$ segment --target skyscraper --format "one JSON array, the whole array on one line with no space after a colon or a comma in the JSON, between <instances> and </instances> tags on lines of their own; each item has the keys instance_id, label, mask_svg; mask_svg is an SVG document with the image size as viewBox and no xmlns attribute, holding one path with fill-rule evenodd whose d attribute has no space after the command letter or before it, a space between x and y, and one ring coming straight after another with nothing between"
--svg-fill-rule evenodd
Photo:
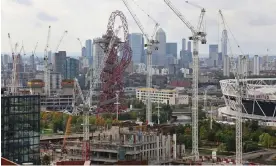
<instances>
[{"instance_id":1,"label":"skyscraper","mask_svg":"<svg viewBox=\"0 0 276 166\"><path fill-rule=\"evenodd\" d=\"M260 71L260 66L259 57L260 56L256 55L254 57L254 62L253 75L259 75Z\"/></svg>"},{"instance_id":2,"label":"skyscraper","mask_svg":"<svg viewBox=\"0 0 276 166\"><path fill-rule=\"evenodd\" d=\"M187 51L190 52L191 52L191 41L188 41L187 46L188 44L187 48L188 46Z\"/></svg>"},{"instance_id":3,"label":"skyscraper","mask_svg":"<svg viewBox=\"0 0 276 166\"><path fill-rule=\"evenodd\" d=\"M132 51L132 61L135 63L141 63L143 60L144 54L143 56L144 52L144 39L142 34L140 33L133 33L129 35L129 40Z\"/></svg>"},{"instance_id":4,"label":"skyscraper","mask_svg":"<svg viewBox=\"0 0 276 166\"><path fill-rule=\"evenodd\" d=\"M66 59L66 51L59 51L58 53L54 53L53 62L53 68L54 72L58 72L58 73L62 74L63 77L65 75Z\"/></svg>"},{"instance_id":5,"label":"skyscraper","mask_svg":"<svg viewBox=\"0 0 276 166\"><path fill-rule=\"evenodd\" d=\"M188 47L187 50L187 55L189 58L189 62L192 62L192 54L191 41L188 41L187 46Z\"/></svg>"},{"instance_id":6,"label":"skyscraper","mask_svg":"<svg viewBox=\"0 0 276 166\"><path fill-rule=\"evenodd\" d=\"M32 71L36 70L35 69L35 59L33 54L31 55L30 56L30 62L29 63L31 64L29 64L31 68Z\"/></svg>"},{"instance_id":7,"label":"skyscraper","mask_svg":"<svg viewBox=\"0 0 276 166\"><path fill-rule=\"evenodd\" d=\"M166 56L170 56L170 55L176 58L177 58L177 43L166 43Z\"/></svg>"},{"instance_id":8,"label":"skyscraper","mask_svg":"<svg viewBox=\"0 0 276 166\"><path fill-rule=\"evenodd\" d=\"M82 53L82 57L85 57L86 55L86 47L82 47L82 51L81 49Z\"/></svg>"},{"instance_id":9,"label":"skyscraper","mask_svg":"<svg viewBox=\"0 0 276 166\"><path fill-rule=\"evenodd\" d=\"M227 44L228 38L227 31L225 28L222 32L221 39L221 52L222 60L222 64L224 64L224 61L223 63L225 55L229 55L227 53Z\"/></svg>"},{"instance_id":10,"label":"skyscraper","mask_svg":"<svg viewBox=\"0 0 276 166\"><path fill-rule=\"evenodd\" d=\"M227 30L223 30L222 32L221 45L222 59L223 62L225 55L229 55L227 53L227 41L228 39Z\"/></svg>"},{"instance_id":11,"label":"skyscraper","mask_svg":"<svg viewBox=\"0 0 276 166\"><path fill-rule=\"evenodd\" d=\"M155 58L152 58L152 62L153 62L152 64L156 63L153 61L156 60L157 62L156 66L157 65L162 66L164 65L164 61L166 53L166 34L162 28L159 28L156 34L156 39L159 43L158 46L158 50L154 51L154 52L158 53L154 56L157 56L155 60Z\"/></svg>"},{"instance_id":12,"label":"skyscraper","mask_svg":"<svg viewBox=\"0 0 276 166\"><path fill-rule=\"evenodd\" d=\"M223 64L223 76L225 76L229 77L230 75L230 59L228 55L225 55L223 59L224 59Z\"/></svg>"},{"instance_id":13,"label":"skyscraper","mask_svg":"<svg viewBox=\"0 0 276 166\"><path fill-rule=\"evenodd\" d=\"M93 39L93 44L94 42L93 47L93 69L98 69L99 69L103 59L104 55L104 51L100 45L97 43L102 40L100 39L102 38L97 38ZM93 73L95 75L99 73ZM96 79L101 79L99 78L98 78ZM93 71L96 72L95 70Z\"/></svg>"},{"instance_id":14,"label":"skyscraper","mask_svg":"<svg viewBox=\"0 0 276 166\"><path fill-rule=\"evenodd\" d=\"M242 74L245 76L248 76L248 67L249 59L249 55L244 55L246 56L240 55L239 54L238 63L238 70L239 72L237 73Z\"/></svg>"},{"instance_id":15,"label":"skyscraper","mask_svg":"<svg viewBox=\"0 0 276 166\"><path fill-rule=\"evenodd\" d=\"M211 62L211 64L210 62L211 66L217 67L218 63L218 45L216 44L212 45L209 45L209 58Z\"/></svg>"},{"instance_id":16,"label":"skyscraper","mask_svg":"<svg viewBox=\"0 0 276 166\"><path fill-rule=\"evenodd\" d=\"M79 73L79 60L73 58L67 57L66 61L65 74L64 78L69 79L73 79L77 77Z\"/></svg>"},{"instance_id":17,"label":"skyscraper","mask_svg":"<svg viewBox=\"0 0 276 166\"><path fill-rule=\"evenodd\" d=\"M86 56L89 60L90 65L91 65L93 61L92 52L92 41L93 40L90 39L86 40L85 44L86 52Z\"/></svg>"},{"instance_id":18,"label":"skyscraper","mask_svg":"<svg viewBox=\"0 0 276 166\"><path fill-rule=\"evenodd\" d=\"M184 37L182 40L182 48L181 49L182 51L186 51L186 39Z\"/></svg>"}]
</instances>

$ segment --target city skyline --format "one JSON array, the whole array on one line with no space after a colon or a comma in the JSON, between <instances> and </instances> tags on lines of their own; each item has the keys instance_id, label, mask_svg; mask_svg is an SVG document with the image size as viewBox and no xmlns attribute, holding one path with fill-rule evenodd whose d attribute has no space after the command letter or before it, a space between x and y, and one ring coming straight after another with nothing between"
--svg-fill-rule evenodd
<instances>
[{"instance_id":1,"label":"city skyline","mask_svg":"<svg viewBox=\"0 0 276 166\"><path fill-rule=\"evenodd\" d=\"M140 33L138 27L123 4L120 0L103 0L100 4L96 4L94 0L78 2L74 0L62 1L16 0L18 1L1 0L2 8L1 15L2 25L1 43L2 52L10 52L10 48L8 40L7 33L11 33L13 42L19 42L24 41L24 45L26 52L31 52L36 42L39 41L38 45L37 52L43 52L46 42L48 25L52 25L52 29L50 41L50 49L53 50L56 46L64 30L68 30L68 34L64 39L60 46L60 50L64 50L68 52L81 52L81 48L76 38L80 37L84 46L85 40L100 37L103 33L104 35L110 12L117 10L121 10L126 15L129 26L130 33ZM268 54L276 54L276 49L273 49L273 41L276 37L272 32L276 27L276 20L272 15L276 12L273 8L276 4L275 0L267 0L262 2L255 0L248 2L241 0L224 1L214 0L210 4L210 0L204 1L195 1L196 4L206 7L207 37L207 44L219 44L219 51L221 50L219 41L222 35L218 36L218 9L222 9L226 21L242 49L244 53L263 55L267 53L267 48L270 50ZM140 0L136 3L160 23L160 27L166 32L167 38L167 42L178 42L178 55L181 48L181 39L190 37L190 32L182 22L170 10L163 1L150 1ZM195 27L201 10L179 0L172 1L184 15ZM135 4L130 3L134 11L149 34L153 31L154 24ZM229 39L235 54L241 54L235 43L231 35L229 34ZM208 45L200 46L203 54L208 53ZM222 27L224 26L220 25L219 30L221 35ZM271 36L268 38L263 36ZM90 17L90 22L87 17ZM20 31L17 30L20 26Z\"/></svg>"}]
</instances>

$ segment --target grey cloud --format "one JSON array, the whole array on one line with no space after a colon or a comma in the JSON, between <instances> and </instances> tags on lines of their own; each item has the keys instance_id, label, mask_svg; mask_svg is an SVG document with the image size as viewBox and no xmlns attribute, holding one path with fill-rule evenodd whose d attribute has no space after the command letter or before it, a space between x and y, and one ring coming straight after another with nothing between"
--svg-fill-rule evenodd
<instances>
[{"instance_id":1,"label":"grey cloud","mask_svg":"<svg viewBox=\"0 0 276 166\"><path fill-rule=\"evenodd\" d=\"M33 25L37 28L38 28L42 27L41 23L37 22Z\"/></svg>"},{"instance_id":2,"label":"grey cloud","mask_svg":"<svg viewBox=\"0 0 276 166\"><path fill-rule=\"evenodd\" d=\"M33 2L30 0L14 0L15 2L19 4L28 6L32 6Z\"/></svg>"},{"instance_id":3,"label":"grey cloud","mask_svg":"<svg viewBox=\"0 0 276 166\"><path fill-rule=\"evenodd\" d=\"M54 16L52 16L44 12L40 12L37 14L37 18L42 21L46 21L53 22L58 21L58 18Z\"/></svg>"},{"instance_id":4,"label":"grey cloud","mask_svg":"<svg viewBox=\"0 0 276 166\"><path fill-rule=\"evenodd\" d=\"M251 19L253 20L249 21L249 24L255 26L267 26L276 25L276 18L274 18L267 16L259 16L255 19Z\"/></svg>"}]
</instances>

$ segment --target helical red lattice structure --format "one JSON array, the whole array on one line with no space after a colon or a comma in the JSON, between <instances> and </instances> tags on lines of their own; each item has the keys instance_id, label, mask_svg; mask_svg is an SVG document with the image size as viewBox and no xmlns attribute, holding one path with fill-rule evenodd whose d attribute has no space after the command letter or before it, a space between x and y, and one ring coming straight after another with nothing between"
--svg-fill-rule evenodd
<instances>
[{"instance_id":1,"label":"helical red lattice structure","mask_svg":"<svg viewBox=\"0 0 276 166\"><path fill-rule=\"evenodd\" d=\"M98 108L98 113L115 112L117 111L117 107L114 103L117 101L116 96L116 92L119 96L119 113L123 109L128 108L125 106L123 106L124 95L123 94L123 74L125 70L128 66L131 60L132 56L132 52L129 43L128 37L129 33L126 18L122 12L117 10L117 11L112 12L111 16L110 16L107 28L107 32L104 36L107 40L110 39L110 34L114 34L114 25L116 17L119 17L121 21L124 34L124 40L123 42L118 38L110 51L110 53L107 58L100 77L102 84L102 92L100 96L100 102ZM122 57L118 58L118 52L122 51ZM106 49L105 52L109 52Z\"/></svg>"}]
</instances>

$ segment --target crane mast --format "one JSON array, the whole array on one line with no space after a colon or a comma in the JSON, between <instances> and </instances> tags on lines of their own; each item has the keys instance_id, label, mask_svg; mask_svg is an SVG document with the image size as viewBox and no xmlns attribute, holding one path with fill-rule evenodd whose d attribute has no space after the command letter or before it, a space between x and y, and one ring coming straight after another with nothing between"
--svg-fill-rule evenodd
<instances>
[{"instance_id":1,"label":"crane mast","mask_svg":"<svg viewBox=\"0 0 276 166\"><path fill-rule=\"evenodd\" d=\"M148 43L144 45L147 47L147 87L148 88L147 95L147 122L150 123L152 122L152 106L151 99L150 94L151 96L152 80L152 55L153 49L157 50L158 49L157 44L160 43L156 40L154 40L155 35L159 25L157 22L152 19L155 23L154 32L153 30L153 34L150 38L149 36L145 31L140 21L134 12L133 12L128 3L127 0L122 0L125 5L136 23L144 36L146 37L147 42Z\"/></svg>"},{"instance_id":2,"label":"crane mast","mask_svg":"<svg viewBox=\"0 0 276 166\"><path fill-rule=\"evenodd\" d=\"M103 59L100 64L99 68L95 69L97 71L93 72L93 70L89 70L89 78L90 84L89 93L87 97L88 98L84 98L81 91L80 87L78 83L76 85L80 92L80 95L83 102L83 113L84 117L83 122L84 122L83 129L83 148L82 155L84 160L86 161L90 159L89 155L90 151L89 134L89 115L91 111L93 112L94 107L92 106L92 102L94 91L95 86L100 82L99 77L102 72L105 63L114 45L117 40L117 37L118 33L122 26L119 26L119 28L115 30L115 31L112 35L112 37L109 42L109 44L107 48L107 52L105 52Z\"/></svg>"},{"instance_id":3,"label":"crane mast","mask_svg":"<svg viewBox=\"0 0 276 166\"><path fill-rule=\"evenodd\" d=\"M45 95L48 96L50 96L50 66L48 62L48 53L49 43L51 30L51 26L48 27L48 32L46 46L44 52L44 76L45 88L44 92L45 90Z\"/></svg>"},{"instance_id":4,"label":"crane mast","mask_svg":"<svg viewBox=\"0 0 276 166\"><path fill-rule=\"evenodd\" d=\"M201 41L202 44L206 44L206 33L202 31L201 31L203 19L205 14L205 9L203 8L202 7L201 12L197 27L197 30L192 26L190 22L186 20L184 16L181 14L179 10L177 10L169 0L164 0L164 1L171 10L176 14L192 33L192 36L188 38L190 39L188 40L193 40L193 80L192 87L193 91L192 96L192 143L192 153L194 156L195 160L199 160L198 141L198 80L199 60L199 55L198 57L199 49L199 42Z\"/></svg>"},{"instance_id":5,"label":"crane mast","mask_svg":"<svg viewBox=\"0 0 276 166\"><path fill-rule=\"evenodd\" d=\"M243 82L245 75L241 66L243 66L243 62L245 58L244 54L240 57L238 58L240 58L238 66L239 66L238 70L237 67L235 70L235 62L232 53L231 62L231 67L232 71L235 76L236 80L236 103L235 101L236 109L236 164L238 165L242 165L242 153L243 155L242 148L243 147L242 140L242 97L245 92L243 91L247 88L244 88ZM221 10L219 10L219 13L221 17L224 27L225 30L227 25ZM240 47L237 43L234 36L230 30L230 32L231 34L235 41L239 49ZM231 46L230 49L231 51Z\"/></svg>"},{"instance_id":6,"label":"crane mast","mask_svg":"<svg viewBox=\"0 0 276 166\"><path fill-rule=\"evenodd\" d=\"M11 87L11 93L13 94L17 93L18 83L18 76L17 69L18 59L19 57L16 52L18 45L18 43L15 44L15 48L13 48L12 43L11 37L9 32L8 34L9 42L12 54L13 64L12 78Z\"/></svg>"}]
</instances>

